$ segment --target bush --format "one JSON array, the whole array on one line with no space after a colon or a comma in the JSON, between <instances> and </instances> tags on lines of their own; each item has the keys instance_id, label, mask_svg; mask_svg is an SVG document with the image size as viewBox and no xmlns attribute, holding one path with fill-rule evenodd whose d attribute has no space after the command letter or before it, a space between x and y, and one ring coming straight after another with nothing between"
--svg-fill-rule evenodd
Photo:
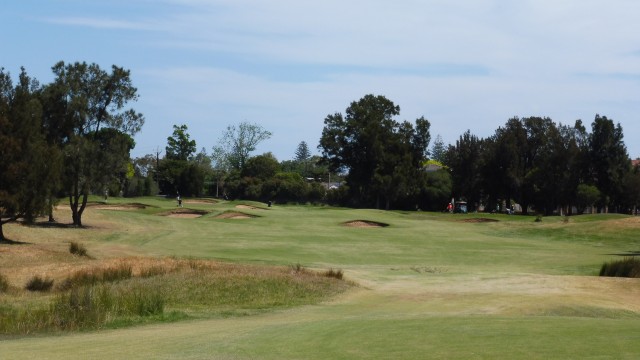
<instances>
[{"instance_id":1,"label":"bush","mask_svg":"<svg viewBox=\"0 0 640 360\"><path fill-rule=\"evenodd\" d=\"M338 270L330 269L324 273L324 276L341 280L343 279L343 271L339 269Z\"/></svg>"},{"instance_id":2,"label":"bush","mask_svg":"<svg viewBox=\"0 0 640 360\"><path fill-rule=\"evenodd\" d=\"M45 278L44 279L38 276L35 276L26 284L25 289L29 291L33 291L46 292L50 290L52 288L54 281L53 279Z\"/></svg>"},{"instance_id":3,"label":"bush","mask_svg":"<svg viewBox=\"0 0 640 360\"><path fill-rule=\"evenodd\" d=\"M71 242L69 248L69 252L72 254L86 257L87 255L87 251L85 247L81 244L76 242Z\"/></svg>"},{"instance_id":4,"label":"bush","mask_svg":"<svg viewBox=\"0 0 640 360\"><path fill-rule=\"evenodd\" d=\"M640 260L636 258L630 257L622 260L613 261L608 263L604 263L601 268L599 276L616 277L640 278Z\"/></svg>"},{"instance_id":5,"label":"bush","mask_svg":"<svg viewBox=\"0 0 640 360\"><path fill-rule=\"evenodd\" d=\"M8 292L7 291L9 287L9 284L7 279L4 275L0 274L0 293Z\"/></svg>"}]
</instances>

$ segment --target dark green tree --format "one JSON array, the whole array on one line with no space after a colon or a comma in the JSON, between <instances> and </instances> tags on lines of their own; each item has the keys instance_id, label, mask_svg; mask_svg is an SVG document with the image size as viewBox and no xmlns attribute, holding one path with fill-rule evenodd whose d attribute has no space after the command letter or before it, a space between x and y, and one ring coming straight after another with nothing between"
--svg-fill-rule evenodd
<instances>
[{"instance_id":1,"label":"dark green tree","mask_svg":"<svg viewBox=\"0 0 640 360\"><path fill-rule=\"evenodd\" d=\"M305 141L301 141L303 142L300 142L296 150L295 155L295 161L302 163L308 161L311 156L311 154L307 144Z\"/></svg>"},{"instance_id":2,"label":"dark green tree","mask_svg":"<svg viewBox=\"0 0 640 360\"><path fill-rule=\"evenodd\" d=\"M267 153L249 158L241 172L242 177L251 177L263 180L264 181L273 177L280 171L280 165L278 161L272 153Z\"/></svg>"},{"instance_id":3,"label":"dark green tree","mask_svg":"<svg viewBox=\"0 0 640 360\"><path fill-rule=\"evenodd\" d=\"M357 206L373 206L380 208L383 202L386 208L390 208L392 203L401 198L415 196L419 191L418 179L422 161L426 159L429 140L429 122L423 118L417 119L415 128L410 122L399 122L393 119L400 113L400 108L383 96L366 95L357 102L352 102L345 112L345 116L339 113L327 115L319 147L325 160L333 171L339 172L343 170L347 172L346 180L353 204Z\"/></svg>"},{"instance_id":4,"label":"dark green tree","mask_svg":"<svg viewBox=\"0 0 640 360\"><path fill-rule=\"evenodd\" d=\"M452 190L453 197L457 199L464 199L468 202L469 210L475 210L476 204L480 204L482 199L481 176L481 158L483 149L482 144L482 140L468 130L457 140L455 145L450 145L444 155L444 159L443 163L448 167L451 174Z\"/></svg>"},{"instance_id":5,"label":"dark green tree","mask_svg":"<svg viewBox=\"0 0 640 360\"><path fill-rule=\"evenodd\" d=\"M601 194L600 205L607 213L610 205L620 205L623 201L623 180L625 176L630 170L630 160L623 139L623 131L620 124L614 125L613 121L605 116L596 115L594 122L592 124L592 131L589 137L589 158L590 172L594 183L597 187Z\"/></svg>"},{"instance_id":6,"label":"dark green tree","mask_svg":"<svg viewBox=\"0 0 640 360\"><path fill-rule=\"evenodd\" d=\"M190 135L187 133L188 127L184 124L179 126L173 124L173 135L167 138L166 157L168 159L184 161L190 160L196 151L196 144L195 140L190 140Z\"/></svg>"},{"instance_id":7,"label":"dark green tree","mask_svg":"<svg viewBox=\"0 0 640 360\"><path fill-rule=\"evenodd\" d=\"M43 214L47 207L50 185L58 174L57 170L60 160L57 150L49 146L42 131L42 107L40 99L40 87L36 80L30 78L23 68L20 74L18 83L14 88L9 74L0 69L0 241L5 240L2 228L2 224L22 218L29 222L33 221L37 215Z\"/></svg>"}]
</instances>

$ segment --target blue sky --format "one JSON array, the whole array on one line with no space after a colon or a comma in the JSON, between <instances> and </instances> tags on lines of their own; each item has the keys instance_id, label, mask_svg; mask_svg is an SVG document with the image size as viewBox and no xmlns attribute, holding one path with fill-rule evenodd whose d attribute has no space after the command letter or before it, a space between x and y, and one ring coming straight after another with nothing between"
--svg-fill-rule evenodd
<instances>
[{"instance_id":1,"label":"blue sky","mask_svg":"<svg viewBox=\"0 0 640 360\"><path fill-rule=\"evenodd\" d=\"M633 0L478 0L470 1L440 0L329 0L323 1L249 0L23 0L5 2L0 13L0 65L17 77L21 65L42 83L52 81L51 67L59 60L95 62L107 70L113 64L130 69L141 99L132 106L147 117L145 127L136 137L137 146L131 155L138 156L164 149L173 124L186 124L198 147L210 151L228 125L246 121L259 124L274 135L260 146L256 154L271 150L279 160L291 159L299 142L306 141L315 151L326 115L343 111L352 102L367 94L384 95L402 108L398 120L430 119L432 138L440 134L446 143L453 143L466 129L483 138L490 135L511 117L548 116L558 123L571 124L578 118L589 126L597 113L622 124L630 157L640 157L640 2Z\"/></svg>"}]
</instances>

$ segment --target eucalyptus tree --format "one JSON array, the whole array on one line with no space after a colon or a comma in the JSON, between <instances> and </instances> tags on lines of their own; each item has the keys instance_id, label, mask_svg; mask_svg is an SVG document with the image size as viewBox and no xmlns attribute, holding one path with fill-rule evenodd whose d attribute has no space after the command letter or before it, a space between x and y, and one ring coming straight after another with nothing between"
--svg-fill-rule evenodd
<instances>
[{"instance_id":1,"label":"eucalyptus tree","mask_svg":"<svg viewBox=\"0 0 640 360\"><path fill-rule=\"evenodd\" d=\"M57 110L47 116L48 127L52 129L59 125L62 130L57 135L63 147L64 157L64 184L68 194L74 226L82 226L82 215L86 206L89 193L115 174L111 173L113 167L96 162L98 158L119 162L128 157L126 146L117 148L126 153L121 156L105 156L105 152L115 150L100 142L100 134L103 129L110 129L123 135L131 137L140 130L145 121L143 115L125 107L138 99L137 90L132 83L129 70L113 65L110 72L101 69L99 65L76 62L72 64L59 63L52 67L55 78L46 90L48 94L49 108Z\"/></svg>"},{"instance_id":2,"label":"eucalyptus tree","mask_svg":"<svg viewBox=\"0 0 640 360\"><path fill-rule=\"evenodd\" d=\"M272 133L266 130L261 126L257 124L253 124L246 122L242 122L237 125L229 125L217 144L213 149L213 153L224 158L224 163L228 164L233 170L241 171L252 152L256 150L258 144L270 138Z\"/></svg>"}]
</instances>

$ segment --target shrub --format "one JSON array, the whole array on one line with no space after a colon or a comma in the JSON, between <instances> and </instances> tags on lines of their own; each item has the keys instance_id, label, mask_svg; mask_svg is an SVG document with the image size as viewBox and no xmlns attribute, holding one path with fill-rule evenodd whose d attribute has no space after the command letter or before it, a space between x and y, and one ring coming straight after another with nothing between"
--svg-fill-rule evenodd
<instances>
[{"instance_id":1,"label":"shrub","mask_svg":"<svg viewBox=\"0 0 640 360\"><path fill-rule=\"evenodd\" d=\"M630 257L622 260L613 261L608 263L604 263L601 268L599 276L615 277L619 277L640 278L640 259Z\"/></svg>"},{"instance_id":2,"label":"shrub","mask_svg":"<svg viewBox=\"0 0 640 360\"><path fill-rule=\"evenodd\" d=\"M50 290L52 288L54 281L53 279L45 278L44 279L38 276L35 276L26 284L25 289L29 291L35 291L46 292Z\"/></svg>"},{"instance_id":3,"label":"shrub","mask_svg":"<svg viewBox=\"0 0 640 360\"><path fill-rule=\"evenodd\" d=\"M7 279L4 275L0 274L0 293L8 292L7 291L9 287L9 284Z\"/></svg>"},{"instance_id":4,"label":"shrub","mask_svg":"<svg viewBox=\"0 0 640 360\"><path fill-rule=\"evenodd\" d=\"M87 257L87 249L82 244L75 242L71 242L69 247L69 251L70 253L75 255Z\"/></svg>"},{"instance_id":5,"label":"shrub","mask_svg":"<svg viewBox=\"0 0 640 360\"><path fill-rule=\"evenodd\" d=\"M343 279L343 271L340 269L337 270L331 269L324 273L324 276L331 278L335 278L341 280Z\"/></svg>"}]
</instances>

